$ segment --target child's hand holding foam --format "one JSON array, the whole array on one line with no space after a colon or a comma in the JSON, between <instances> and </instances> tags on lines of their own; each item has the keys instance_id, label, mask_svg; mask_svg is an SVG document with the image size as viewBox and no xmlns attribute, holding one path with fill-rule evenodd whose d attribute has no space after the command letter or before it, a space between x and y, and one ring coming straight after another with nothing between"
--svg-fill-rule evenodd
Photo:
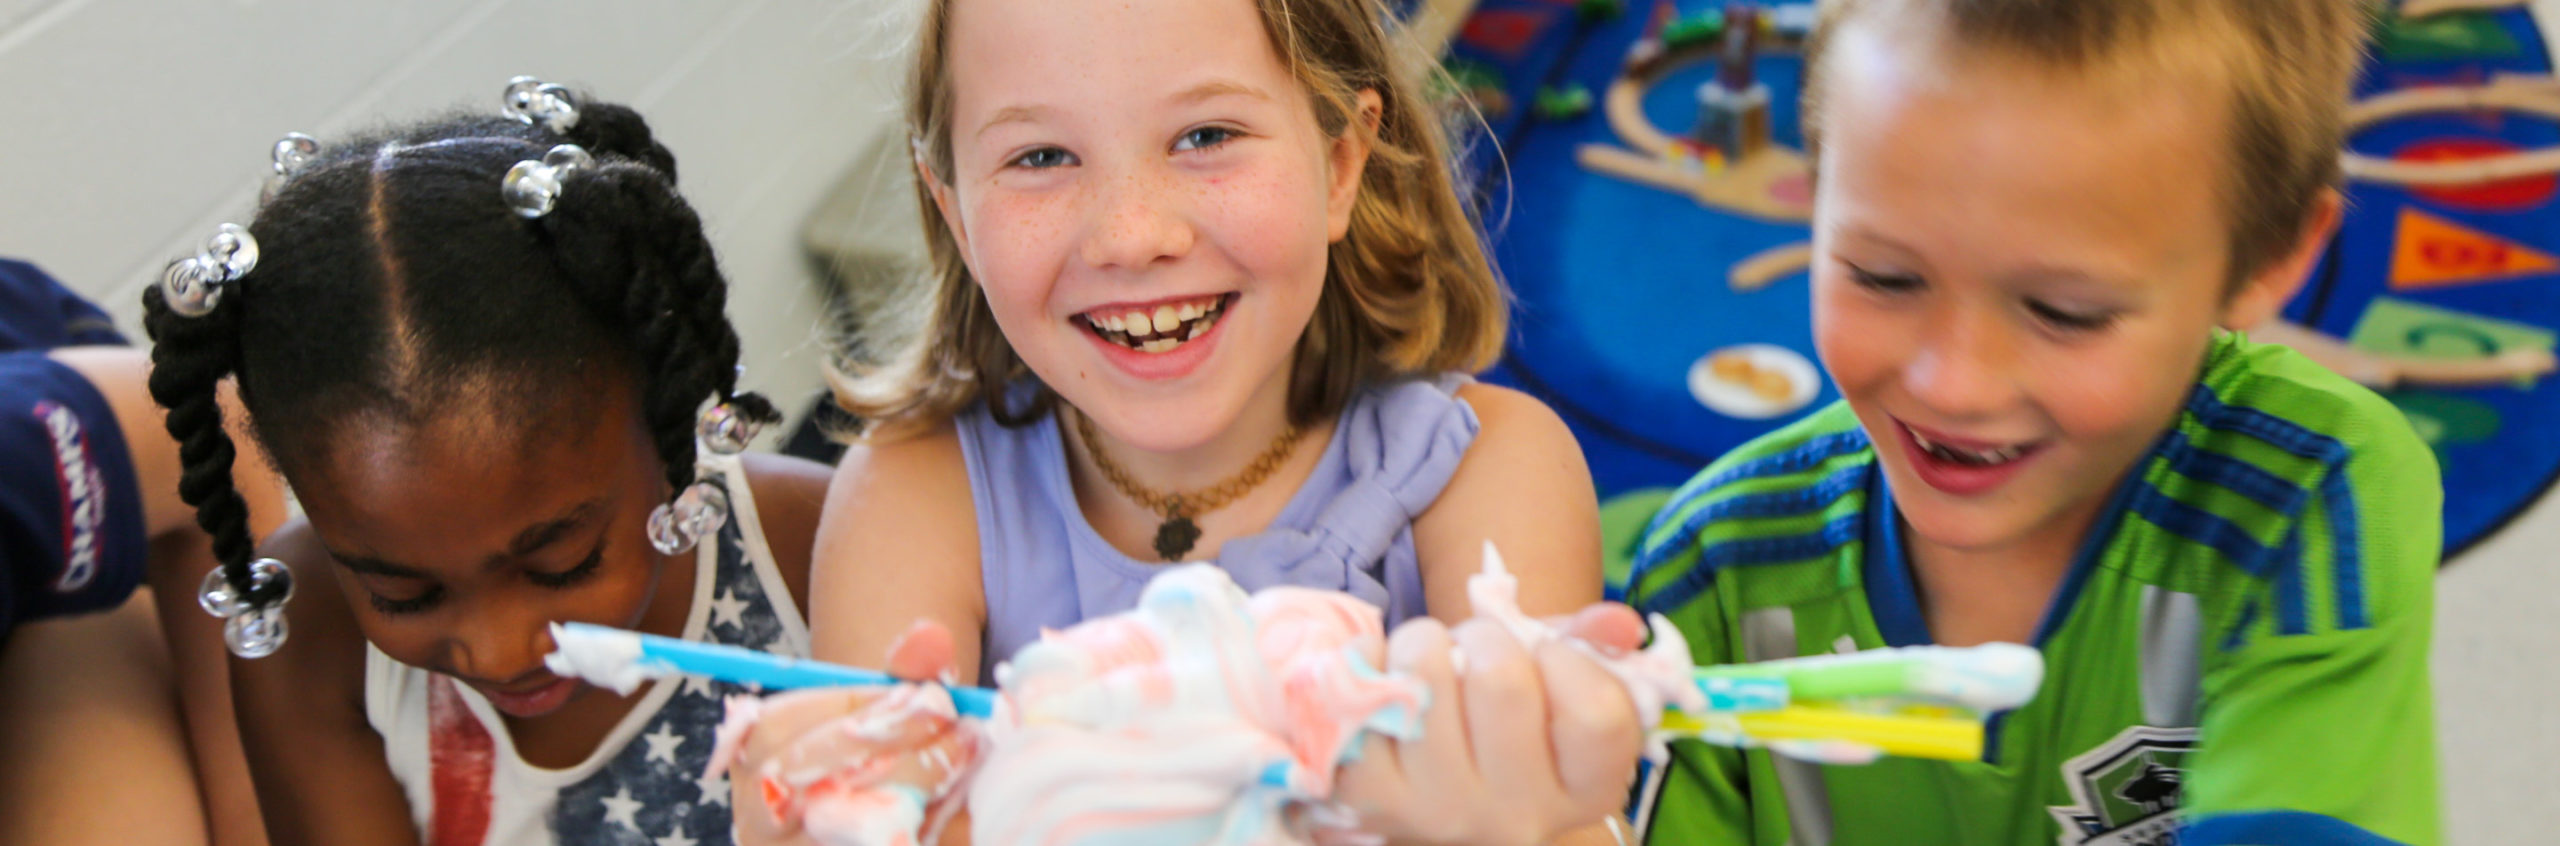
<instances>
[{"instance_id":1,"label":"child's hand holding foam","mask_svg":"<svg viewBox=\"0 0 2560 846\"><path fill-rule=\"evenodd\" d=\"M738 842L746 844L817 843L832 846L903 846L933 842L950 816L983 749L983 731L960 720L944 686L920 683L878 688L830 688L785 692L765 698L733 697L709 766L729 770ZM887 670L900 678L929 679L946 676L952 660L951 634L936 624L920 622L891 648Z\"/></svg>"},{"instance_id":2,"label":"child's hand holding foam","mask_svg":"<svg viewBox=\"0 0 2560 846\"><path fill-rule=\"evenodd\" d=\"M1170 568L1149 583L1137 609L1049 634L998 669L1005 696L990 727L993 751L969 793L978 844L1278 844L1300 842L1301 814L1331 794L1337 766L1365 732L1412 735L1424 704L1419 684L1375 671L1384 636L1378 609L1346 594L1291 587L1270 588L1249 597L1213 565Z\"/></svg>"},{"instance_id":3,"label":"child's hand holding foam","mask_svg":"<svg viewBox=\"0 0 2560 846\"><path fill-rule=\"evenodd\" d=\"M1452 629L1424 618L1402 625L1390 639L1388 667L1426 682L1433 701L1419 739L1370 738L1359 759L1343 766L1335 800L1357 817L1359 830L1395 843L1542 844L1615 815L1623 804L1646 733L1668 704L1697 705L1687 645L1662 626L1653 647L1637 650L1646 630L1631 608L1599 603L1567 618L1543 621L1525 617L1516 604L1516 584L1488 545L1486 569L1468 584L1474 618Z\"/></svg>"},{"instance_id":4,"label":"child's hand holding foam","mask_svg":"<svg viewBox=\"0 0 2560 846\"><path fill-rule=\"evenodd\" d=\"M1687 652L1675 633L1638 652L1643 627L1624 606L1599 605L1559 622L1534 621L1517 610L1515 583L1492 555L1469 587L1477 618L1452 631L1432 620L1415 621L1384 638L1377 609L1345 594L1283 586L1248 596L1212 565L1172 567L1151 582L1137 609L1050 633L997 670L1004 699L986 724L955 720L946 690L934 685L789 693L767 700L735 699L714 760L736 763L738 807L771 810L738 814L742 843L905 844L935 832L964 780L978 844L1274 844L1306 842L1538 843L1609 816L1622 800L1646 727L1658 721L1664 703L1693 704ZM927 625L895 647L890 671L906 678L929 677L948 664L948 633Z\"/></svg>"}]
</instances>

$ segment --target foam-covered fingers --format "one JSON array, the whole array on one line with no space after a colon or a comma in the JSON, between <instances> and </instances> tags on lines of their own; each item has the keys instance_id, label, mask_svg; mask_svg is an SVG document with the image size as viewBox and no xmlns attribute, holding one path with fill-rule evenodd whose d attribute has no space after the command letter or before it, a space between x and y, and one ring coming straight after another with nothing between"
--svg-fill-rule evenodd
<instances>
[{"instance_id":1,"label":"foam-covered fingers","mask_svg":"<svg viewBox=\"0 0 2560 846\"><path fill-rule=\"evenodd\" d=\"M1474 783L1474 758L1468 744L1467 713L1453 661L1453 642L1449 629L1434 618L1417 618L1398 627L1389 637L1387 646L1389 670L1409 675L1426 685L1430 698L1423 715L1423 730L1418 738L1397 741L1396 746L1403 776L1413 784L1455 786Z\"/></svg>"},{"instance_id":2,"label":"foam-covered fingers","mask_svg":"<svg viewBox=\"0 0 2560 846\"><path fill-rule=\"evenodd\" d=\"M883 695L882 689L828 688L787 692L764 697L733 696L728 703L729 715L721 727L713 763L727 765L732 791L734 812L742 842L783 842L799 830L797 815L771 804L765 773L808 769L815 760L844 753L819 747L819 738L832 736L823 727L859 710Z\"/></svg>"},{"instance_id":3,"label":"foam-covered fingers","mask_svg":"<svg viewBox=\"0 0 2560 846\"><path fill-rule=\"evenodd\" d=\"M732 778L752 781L766 762L779 760L820 726L856 711L880 695L878 690L846 688L828 688L785 692L761 698L739 696L730 698L731 719L724 724L724 730L742 734L735 743L738 751L731 762Z\"/></svg>"},{"instance_id":4,"label":"foam-covered fingers","mask_svg":"<svg viewBox=\"0 0 2560 846\"><path fill-rule=\"evenodd\" d=\"M1356 759L1343 765L1336 774L1333 800L1365 825L1381 822L1395 810L1409 806L1415 800L1411 795L1412 784L1402 770L1397 740L1379 733L1365 733L1360 742L1360 753Z\"/></svg>"},{"instance_id":5,"label":"foam-covered fingers","mask_svg":"<svg viewBox=\"0 0 2560 846\"><path fill-rule=\"evenodd\" d=\"M921 744L905 757L900 769L892 778L921 787L935 804L950 798L955 784L973 770L986 749L983 735L954 720L943 725L940 731Z\"/></svg>"},{"instance_id":6,"label":"foam-covered fingers","mask_svg":"<svg viewBox=\"0 0 2560 846\"><path fill-rule=\"evenodd\" d=\"M1452 641L1447 628L1436 620L1422 618L1400 625L1384 642L1384 668L1421 682L1429 699L1422 713L1420 734L1407 740L1371 733L1363 736L1360 756L1337 772L1333 800L1354 815L1358 831L1400 842L1452 842L1451 835L1464 820L1457 810L1464 807L1463 797L1480 792L1467 745L1464 705L1451 659Z\"/></svg>"},{"instance_id":7,"label":"foam-covered fingers","mask_svg":"<svg viewBox=\"0 0 2560 846\"><path fill-rule=\"evenodd\" d=\"M1579 818L1591 818L1613 812L1623 800L1642 750L1644 727L1637 725L1636 708L1623 683L1589 655L1569 642L1549 641L1534 651L1547 707L1548 729L1557 778Z\"/></svg>"}]
</instances>

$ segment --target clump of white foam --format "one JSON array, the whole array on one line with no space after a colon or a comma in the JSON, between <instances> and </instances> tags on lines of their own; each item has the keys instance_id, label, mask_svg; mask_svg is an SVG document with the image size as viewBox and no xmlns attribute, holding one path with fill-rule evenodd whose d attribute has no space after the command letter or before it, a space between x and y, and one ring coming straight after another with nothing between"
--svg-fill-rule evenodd
<instances>
[{"instance_id":1,"label":"clump of white foam","mask_svg":"<svg viewBox=\"0 0 2560 846\"><path fill-rule=\"evenodd\" d=\"M556 649L544 658L545 665L558 676L578 678L626 695L651 680L664 676L666 671L643 660L641 641L631 633L595 627L570 627L553 622L549 628Z\"/></svg>"},{"instance_id":2,"label":"clump of white foam","mask_svg":"<svg viewBox=\"0 0 2560 846\"><path fill-rule=\"evenodd\" d=\"M732 777L751 778L776 828L803 831L811 841L828 846L904 846L934 842L955 811L980 754L985 737L972 720L959 715L945 686L912 683L874 689L848 712L806 732L753 773L732 773ZM844 691L819 689L781 693L770 699L731 696L705 776L731 769L761 719L768 710L796 707L788 700L833 701ZM923 788L908 780L930 782Z\"/></svg>"},{"instance_id":3,"label":"clump of white foam","mask_svg":"<svg viewBox=\"0 0 2560 846\"><path fill-rule=\"evenodd\" d=\"M1170 567L1150 582L1136 609L1046 634L995 671L1003 693L993 718L982 723L953 715L947 691L935 685L907 685L800 739L756 774L770 807L822 843L905 843L920 824L929 842L961 790L973 810L972 840L980 846L1301 844L1321 832L1336 843L1357 821L1331 801L1337 768L1354 756L1365 734L1418 738L1428 689L1409 677L1381 672L1367 656L1384 652L1381 611L1345 593L1281 586L1248 596L1213 564ZM1703 696L1692 682L1689 650L1677 631L1657 618L1653 644L1637 652L1608 652L1570 638L1625 684L1645 726L1657 724L1665 707L1704 708ZM1468 583L1476 614L1499 621L1531 647L1565 636L1518 608L1518 585L1488 543L1484 570ZM893 776L914 736L960 731L970 743L929 746L932 791L905 787ZM769 701L732 697L712 765L726 767Z\"/></svg>"},{"instance_id":4,"label":"clump of white foam","mask_svg":"<svg viewBox=\"0 0 2560 846\"><path fill-rule=\"evenodd\" d=\"M1337 766L1354 751L1363 731L1416 737L1427 690L1414 680L1380 673L1362 653L1383 647L1381 612L1344 593L1287 587L1267 589L1249 598L1212 564L1172 568L1151 581L1135 610L1046 635L996 672L1006 695L989 726L993 751L970 791L976 844L1283 844L1305 842L1291 822L1293 808L1317 806L1330 795Z\"/></svg>"},{"instance_id":5,"label":"clump of white foam","mask_svg":"<svg viewBox=\"0 0 2560 846\"><path fill-rule=\"evenodd\" d=\"M1622 682L1636 709L1639 727L1658 727L1667 708L1678 708L1695 713L1706 710L1706 697L1693 681L1694 659L1682 633L1666 619L1657 614L1648 622L1653 641L1638 651L1622 654L1606 653L1586 641L1566 637L1543 622L1529 617L1519 608L1517 579L1510 574L1494 544L1485 542L1482 570L1469 578L1468 591L1474 615L1498 621L1529 648L1559 638L1589 656ZM1647 756L1659 762L1667 753L1668 734L1653 730L1647 740Z\"/></svg>"}]
</instances>

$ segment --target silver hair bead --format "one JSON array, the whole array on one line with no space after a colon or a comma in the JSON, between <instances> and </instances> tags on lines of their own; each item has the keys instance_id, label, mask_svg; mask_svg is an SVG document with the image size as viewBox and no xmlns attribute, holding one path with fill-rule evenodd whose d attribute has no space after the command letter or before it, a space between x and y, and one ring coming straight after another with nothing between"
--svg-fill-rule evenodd
<instances>
[{"instance_id":1,"label":"silver hair bead","mask_svg":"<svg viewBox=\"0 0 2560 846\"><path fill-rule=\"evenodd\" d=\"M577 145L562 144L551 148L541 160L521 160L507 173L502 182L502 196L519 217L533 219L543 217L554 207L568 177L579 170L593 166L593 157Z\"/></svg>"},{"instance_id":2,"label":"silver hair bead","mask_svg":"<svg viewBox=\"0 0 2560 846\"><path fill-rule=\"evenodd\" d=\"M699 539L715 533L724 525L728 516L729 502L724 490L712 481L701 481L689 486L673 502L662 504L652 511L647 523L647 533L654 547L663 554L674 555L692 548Z\"/></svg>"},{"instance_id":3,"label":"silver hair bead","mask_svg":"<svg viewBox=\"0 0 2560 846\"><path fill-rule=\"evenodd\" d=\"M262 205L271 201L287 182L306 168L317 158L320 148L318 141L311 136L297 132L289 133L274 144L271 153L273 172L261 186L260 201Z\"/></svg>"},{"instance_id":4,"label":"silver hair bead","mask_svg":"<svg viewBox=\"0 0 2560 846\"><path fill-rule=\"evenodd\" d=\"M229 618L224 625L224 640L231 652L244 659L263 658L276 652L286 641L289 631L283 607L268 607Z\"/></svg>"},{"instance_id":5,"label":"silver hair bead","mask_svg":"<svg viewBox=\"0 0 2560 846\"><path fill-rule=\"evenodd\" d=\"M232 588L221 567L217 566L207 573L200 586L199 605L207 614L219 618L230 618L245 612L250 607L240 593Z\"/></svg>"},{"instance_id":6,"label":"silver hair bead","mask_svg":"<svg viewBox=\"0 0 2560 846\"><path fill-rule=\"evenodd\" d=\"M260 256L258 243L246 228L233 223L222 223L199 252L199 257L222 271L226 279L236 279L253 270Z\"/></svg>"},{"instance_id":7,"label":"silver hair bead","mask_svg":"<svg viewBox=\"0 0 2560 846\"><path fill-rule=\"evenodd\" d=\"M260 558L250 564L250 590L235 589L219 567L209 571L199 588L199 606L210 615L225 619L225 641L233 653L244 658L259 658L272 653L283 644L287 631L283 610L295 591L292 573L282 562L272 558ZM252 605L247 594L271 585L277 586L280 592L275 599L264 606Z\"/></svg>"},{"instance_id":8,"label":"silver hair bead","mask_svg":"<svg viewBox=\"0 0 2560 846\"><path fill-rule=\"evenodd\" d=\"M174 262L165 269L161 283L165 302L174 312L187 317L199 317L211 312L219 302L224 286L254 270L260 254L257 242L244 227L224 222L194 256Z\"/></svg>"},{"instance_id":9,"label":"silver hair bead","mask_svg":"<svg viewBox=\"0 0 2560 846\"><path fill-rule=\"evenodd\" d=\"M313 136L293 131L275 143L272 152L272 164L276 175L289 177L298 173L317 157L320 151L320 144Z\"/></svg>"},{"instance_id":10,"label":"silver hair bead","mask_svg":"<svg viewBox=\"0 0 2560 846\"><path fill-rule=\"evenodd\" d=\"M714 402L705 408L698 421L697 440L699 445L710 452L721 455L735 455L743 452L759 432L760 426L729 403Z\"/></svg>"},{"instance_id":11,"label":"silver hair bead","mask_svg":"<svg viewBox=\"0 0 2560 846\"><path fill-rule=\"evenodd\" d=\"M171 263L164 271L161 286L166 304L173 312L186 317L200 317L211 312L218 303L222 284L216 280L204 264L192 257Z\"/></svg>"},{"instance_id":12,"label":"silver hair bead","mask_svg":"<svg viewBox=\"0 0 2560 846\"><path fill-rule=\"evenodd\" d=\"M511 79L503 94L502 109L505 114L529 125L541 125L553 133L565 133L576 125L578 117L575 95L566 87L545 82L532 76L519 76Z\"/></svg>"}]
</instances>

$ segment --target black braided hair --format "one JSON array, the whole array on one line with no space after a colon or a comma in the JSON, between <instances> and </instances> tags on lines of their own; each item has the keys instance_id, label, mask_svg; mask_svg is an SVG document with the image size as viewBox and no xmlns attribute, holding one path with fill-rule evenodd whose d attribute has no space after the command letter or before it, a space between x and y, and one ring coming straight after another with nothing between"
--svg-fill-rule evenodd
<instances>
[{"instance_id":1,"label":"black braided hair","mask_svg":"<svg viewBox=\"0 0 2560 846\"><path fill-rule=\"evenodd\" d=\"M217 385L238 368L238 308L217 308L201 318L177 317L165 303L163 291L156 284L145 291L146 325L155 343L147 386L154 397L169 410L163 423L178 445L182 462L181 497L196 508L196 522L212 538L212 550L236 589L247 584L247 567L253 548L246 501L231 483L236 450L225 429ZM273 601L278 588L271 586L246 598L261 607Z\"/></svg>"},{"instance_id":2,"label":"black braided hair","mask_svg":"<svg viewBox=\"0 0 2560 846\"><path fill-rule=\"evenodd\" d=\"M697 215L675 190L675 159L636 112L612 103L584 103L576 126L559 134L497 115L456 115L331 143L264 202L249 228L263 256L249 275L229 283L211 314L189 318L170 310L156 286L145 293L146 328L155 343L150 388L182 450L184 497L210 535L227 581L255 607L272 605L278 590L251 591L247 507L229 480L234 451L215 397L219 383L235 376L256 435L288 476L339 432L363 427L414 426L431 418L458 391L500 391L521 420L539 421L583 393L558 386L601 378L632 378L671 492L694 482L696 412L714 395L748 419L768 423L782 417L761 395L737 393L739 340L725 317L726 286ZM564 142L584 146L597 163L570 175L551 214L531 222L515 215L499 192L507 170Z\"/></svg>"},{"instance_id":3,"label":"black braided hair","mask_svg":"<svg viewBox=\"0 0 2560 846\"><path fill-rule=\"evenodd\" d=\"M674 490L691 483L695 444L694 425L701 402L714 391L742 415L759 422L778 422L782 416L764 396L736 393L739 341L724 315L727 287L697 214L674 189L672 154L655 141L637 112L610 103L585 107L571 136L600 157L599 167L571 175L558 206L540 220L568 276L598 299L615 298L635 340L642 369L658 375L647 386L642 403ZM608 152L623 161L600 160Z\"/></svg>"}]
</instances>

